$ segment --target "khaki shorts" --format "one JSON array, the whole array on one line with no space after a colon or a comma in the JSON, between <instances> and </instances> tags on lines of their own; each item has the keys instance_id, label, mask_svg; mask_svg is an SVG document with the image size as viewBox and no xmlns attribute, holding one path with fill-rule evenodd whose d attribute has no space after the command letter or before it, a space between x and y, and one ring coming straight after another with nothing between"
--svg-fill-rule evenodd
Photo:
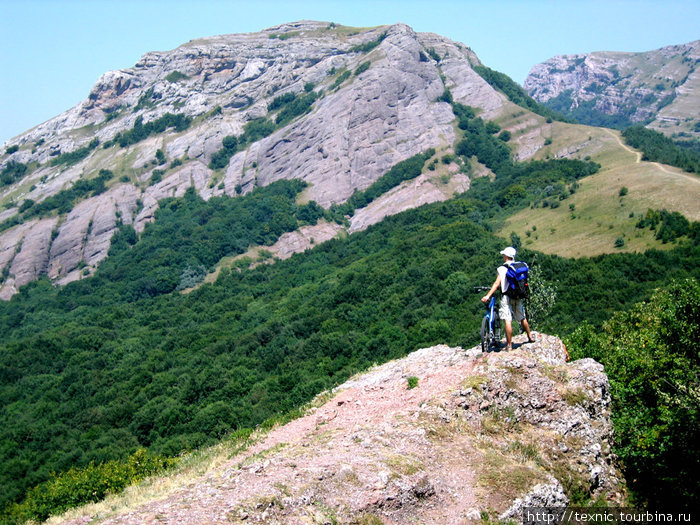
<instances>
[{"instance_id":1,"label":"khaki shorts","mask_svg":"<svg viewBox=\"0 0 700 525\"><path fill-rule=\"evenodd\" d=\"M501 299L499 312L500 318L506 321L512 321L515 316L516 321L520 323L526 317L525 314L524 301L519 299L513 299L505 295L502 295Z\"/></svg>"}]
</instances>

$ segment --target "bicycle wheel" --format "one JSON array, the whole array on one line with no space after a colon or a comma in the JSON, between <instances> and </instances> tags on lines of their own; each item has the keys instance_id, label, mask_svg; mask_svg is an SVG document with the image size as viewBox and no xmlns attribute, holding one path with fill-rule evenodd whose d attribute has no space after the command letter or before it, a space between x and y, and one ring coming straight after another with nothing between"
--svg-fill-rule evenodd
<instances>
[{"instance_id":1,"label":"bicycle wheel","mask_svg":"<svg viewBox=\"0 0 700 525\"><path fill-rule=\"evenodd\" d=\"M481 346L482 352L488 352L489 348L491 344L491 336L489 328L489 319L488 315L483 318L481 328Z\"/></svg>"},{"instance_id":2,"label":"bicycle wheel","mask_svg":"<svg viewBox=\"0 0 700 525\"><path fill-rule=\"evenodd\" d=\"M494 351L499 351L501 344L501 328L502 322L500 318L497 316L494 320L493 337L491 341L491 344Z\"/></svg>"}]
</instances>

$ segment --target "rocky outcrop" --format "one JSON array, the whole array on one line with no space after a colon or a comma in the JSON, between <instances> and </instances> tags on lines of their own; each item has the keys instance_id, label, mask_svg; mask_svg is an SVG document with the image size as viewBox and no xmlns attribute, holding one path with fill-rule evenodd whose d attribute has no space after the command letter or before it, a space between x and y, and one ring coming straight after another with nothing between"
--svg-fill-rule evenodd
<instances>
[{"instance_id":1,"label":"rocky outcrop","mask_svg":"<svg viewBox=\"0 0 700 525\"><path fill-rule=\"evenodd\" d=\"M442 184L434 178L423 174L412 181L401 185L387 192L367 206L356 211L351 218L348 231L352 233L363 230L370 226L379 222L387 216L426 204L446 200L456 193L460 193L469 189L469 179L465 174L454 173L451 178L452 184L448 185Z\"/></svg>"},{"instance_id":2,"label":"rocky outcrop","mask_svg":"<svg viewBox=\"0 0 700 525\"><path fill-rule=\"evenodd\" d=\"M311 225L303 226L295 231L283 234L276 243L266 249L275 257L282 260L289 258L296 253L300 253L312 248L337 236L340 232L344 232L345 228L339 224L320 221L315 225Z\"/></svg>"},{"instance_id":3,"label":"rocky outcrop","mask_svg":"<svg viewBox=\"0 0 700 525\"><path fill-rule=\"evenodd\" d=\"M668 134L683 132L699 136L697 125L700 120L700 101L698 97L700 86L700 40L688 44L665 47L658 50L642 53L602 52L554 57L533 67L524 83L525 90L538 101L552 106L561 111L572 111L584 105L591 112L620 117L621 122L644 123L649 127Z\"/></svg>"},{"instance_id":4,"label":"rocky outcrop","mask_svg":"<svg viewBox=\"0 0 700 525\"><path fill-rule=\"evenodd\" d=\"M610 449L612 438L609 387L602 365L588 359L566 364L563 343L555 337L538 334L538 343L527 345L522 337L516 337L514 351L482 354L479 347L468 350L439 346L423 349L360 374L310 404L303 417L258 436L247 450L226 457L225 461L198 478L153 480L138 490L140 503L130 504L130 495L83 509L64 523L278 523L372 523L401 524L415 522L430 524L482 523L483 512L493 520L516 518L524 506L567 506L571 494L605 498L613 504L624 503L624 489ZM159 496L149 496L148 487L155 487Z\"/></svg>"},{"instance_id":5,"label":"rocky outcrop","mask_svg":"<svg viewBox=\"0 0 700 525\"><path fill-rule=\"evenodd\" d=\"M39 203L83 179L90 179L104 168L115 173L109 187L122 189L108 195L88 198L57 220L56 233L47 238L47 247L34 244L37 272L62 283L90 274L107 253L111 236L117 227L116 208L123 207L122 222L132 222L139 233L152 220L160 199L181 195L192 186L204 199L220 195L236 196L281 179L298 178L310 183L304 197L326 207L347 200L355 191L365 189L397 163L430 148L447 151L455 141L454 115L449 104L438 100L447 86L457 101L479 108L485 118L491 118L504 108L507 100L471 69L479 58L467 47L434 34L418 34L404 24L359 30L318 22L287 23L255 34L227 35L192 41L170 52L147 53L133 68L106 73L99 79L86 100L65 113L13 139L4 146L18 146L16 151L0 156L0 169L12 161L34 166L25 179L0 189L4 220L12 218L26 199ZM212 156L221 149L224 137L243 134L246 124L261 117L276 121L268 106L277 96L313 90L318 97L309 111L233 156L226 169L214 171L209 167ZM420 180L358 214L351 228L353 232L408 207L446 198L469 184L466 176L452 171L446 175L453 180L440 186ZM95 137L104 145L119 133L128 133L139 119L146 124L170 113L194 119L188 129L177 132L171 128L127 146L95 147L83 159L70 163L53 162L59 156L88 146ZM18 226L0 233L0 252L17 250L25 228ZM2 283L5 295L17 287L6 278ZM0 271L8 267L10 258L0 258ZM21 259L32 259L27 246Z\"/></svg>"},{"instance_id":6,"label":"rocky outcrop","mask_svg":"<svg viewBox=\"0 0 700 525\"><path fill-rule=\"evenodd\" d=\"M0 252L0 267L6 273L6 277L0 286L0 299L6 300L16 293L21 286L35 280L40 276L46 273L49 260L49 247L58 219L37 220L31 221L12 229L1 237Z\"/></svg>"},{"instance_id":7,"label":"rocky outcrop","mask_svg":"<svg viewBox=\"0 0 700 525\"><path fill-rule=\"evenodd\" d=\"M99 262L106 256L109 249L111 236L117 227L118 220L128 225L132 223L139 192L132 185L118 185L107 192L94 198L79 203L67 216L51 246L47 273L48 277L62 284L78 279L82 275L88 275L93 272Z\"/></svg>"}]
</instances>

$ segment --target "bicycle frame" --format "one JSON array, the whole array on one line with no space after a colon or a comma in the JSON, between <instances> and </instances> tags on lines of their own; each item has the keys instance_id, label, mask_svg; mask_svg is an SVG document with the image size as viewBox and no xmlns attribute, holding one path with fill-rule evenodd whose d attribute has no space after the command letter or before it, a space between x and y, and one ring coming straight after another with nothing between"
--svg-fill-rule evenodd
<instances>
[{"instance_id":1,"label":"bicycle frame","mask_svg":"<svg viewBox=\"0 0 700 525\"><path fill-rule=\"evenodd\" d=\"M500 349L500 345L501 329L499 312L495 297L492 295L487 305L487 312L482 320L481 333L481 342L482 352L487 352L491 350L496 351ZM475 289L481 291L485 291L489 288L479 287Z\"/></svg>"},{"instance_id":2,"label":"bicycle frame","mask_svg":"<svg viewBox=\"0 0 700 525\"><path fill-rule=\"evenodd\" d=\"M489 320L489 324L490 332L493 333L494 331L494 322L499 319L498 311L495 306L495 298L496 297L492 296L488 304L488 311L487 315Z\"/></svg>"}]
</instances>

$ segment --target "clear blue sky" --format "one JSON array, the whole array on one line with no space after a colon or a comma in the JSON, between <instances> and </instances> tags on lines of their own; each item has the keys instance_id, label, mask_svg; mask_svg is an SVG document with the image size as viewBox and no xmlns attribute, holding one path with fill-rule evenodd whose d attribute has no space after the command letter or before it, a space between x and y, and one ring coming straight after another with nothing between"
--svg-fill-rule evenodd
<instances>
[{"instance_id":1,"label":"clear blue sky","mask_svg":"<svg viewBox=\"0 0 700 525\"><path fill-rule=\"evenodd\" d=\"M363 0L345 1L323 0L248 0L0 0L0 144L13 137L59 114L85 99L101 74L109 70L129 68L146 52L170 50L192 39L221 34L253 32L285 22L307 19L364 27L403 22L422 32L434 32L469 45L487 66L507 74L521 84L532 66L555 55L602 51L646 51L700 39L700 0L402 0Z\"/></svg>"}]
</instances>

